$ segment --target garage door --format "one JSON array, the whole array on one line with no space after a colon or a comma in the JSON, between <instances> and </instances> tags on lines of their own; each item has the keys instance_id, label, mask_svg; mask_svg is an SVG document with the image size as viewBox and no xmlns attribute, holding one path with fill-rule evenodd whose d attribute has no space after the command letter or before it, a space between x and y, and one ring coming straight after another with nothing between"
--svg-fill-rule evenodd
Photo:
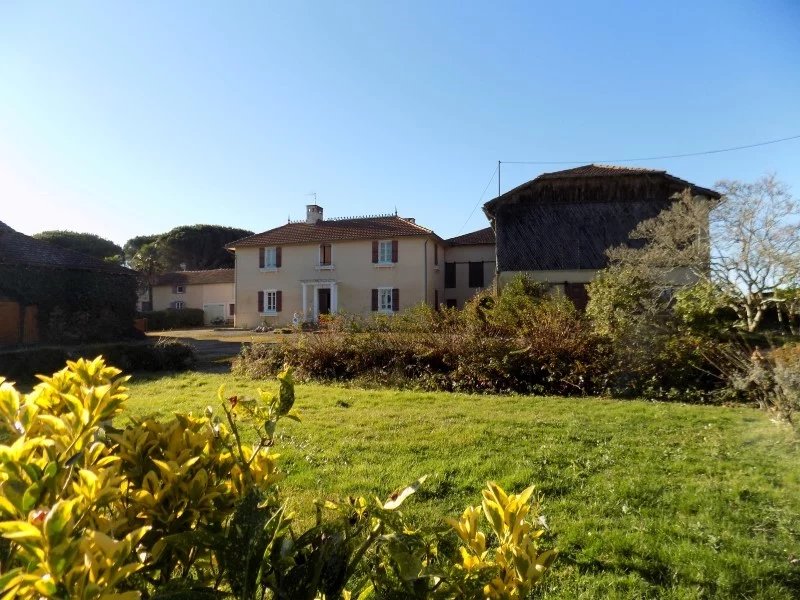
<instances>
[{"instance_id":1,"label":"garage door","mask_svg":"<svg viewBox=\"0 0 800 600\"><path fill-rule=\"evenodd\" d=\"M214 321L220 322L220 318L224 323L225 317L225 304L206 304L203 306L204 314L204 321L206 325L213 324Z\"/></svg>"}]
</instances>

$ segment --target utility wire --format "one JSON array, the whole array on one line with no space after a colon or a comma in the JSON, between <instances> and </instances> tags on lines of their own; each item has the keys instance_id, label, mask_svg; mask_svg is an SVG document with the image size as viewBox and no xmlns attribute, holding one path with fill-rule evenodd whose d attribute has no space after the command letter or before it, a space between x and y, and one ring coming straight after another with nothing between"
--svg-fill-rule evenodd
<instances>
[{"instance_id":1,"label":"utility wire","mask_svg":"<svg viewBox=\"0 0 800 600\"><path fill-rule=\"evenodd\" d=\"M773 144L791 140L800 139L800 135L795 135L787 137L745 145L690 153L656 156L632 158L597 160L563 161L502 161L503 164L521 164L544 165L575 164L604 163L618 163L648 161L697 156L729 152Z\"/></svg>"},{"instance_id":2,"label":"utility wire","mask_svg":"<svg viewBox=\"0 0 800 600\"><path fill-rule=\"evenodd\" d=\"M456 235L460 235L472 217L474 213L477 208L481 203L488 189L495 177L497 173L499 168L499 164L495 168L491 176L491 177L483 191L480 198L472 210L469 216L460 229Z\"/></svg>"}]
</instances>

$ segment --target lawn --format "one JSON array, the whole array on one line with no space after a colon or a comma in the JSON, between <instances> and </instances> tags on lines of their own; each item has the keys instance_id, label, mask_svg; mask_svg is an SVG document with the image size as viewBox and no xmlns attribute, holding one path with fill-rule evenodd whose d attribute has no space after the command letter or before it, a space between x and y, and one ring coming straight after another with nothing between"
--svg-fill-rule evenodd
<instances>
[{"instance_id":1,"label":"lawn","mask_svg":"<svg viewBox=\"0 0 800 600\"><path fill-rule=\"evenodd\" d=\"M516 492L534 482L544 497L544 514L561 554L539 593L546 598L799 598L800 594L800 446L791 430L755 410L598 399L480 396L303 385L296 390L303 422L285 424L279 448L288 477L283 485L295 508L307 516L312 499L321 495L374 494L381 497L424 474L432 475L417 495L408 500L404 511L414 519L433 521L479 502L481 488L491 479ZM139 415L156 413L166 417L174 411L202 411L207 404L216 405L216 389L224 383L229 393L250 394L258 383L227 375L191 373L160 377L138 376L131 383L130 413Z\"/></svg>"}]
</instances>

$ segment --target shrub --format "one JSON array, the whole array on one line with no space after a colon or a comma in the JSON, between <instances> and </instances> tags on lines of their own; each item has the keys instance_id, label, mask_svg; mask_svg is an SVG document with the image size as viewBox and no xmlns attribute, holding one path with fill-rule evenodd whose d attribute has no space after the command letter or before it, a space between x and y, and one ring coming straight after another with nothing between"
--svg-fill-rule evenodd
<instances>
[{"instance_id":1,"label":"shrub","mask_svg":"<svg viewBox=\"0 0 800 600\"><path fill-rule=\"evenodd\" d=\"M576 395L597 392L605 380L607 350L600 339L592 335L584 321L566 299L541 297L522 298L514 291L507 299L496 302L489 296L481 296L470 303L465 311L435 311L425 306L414 307L396 316L366 322L332 318L326 331L313 335L306 335L274 345L254 345L244 348L232 367L234 372L260 378L273 375L285 364L294 365L300 377L344 381L359 379L434 390L477 392L511 392ZM520 284L520 294L527 294L526 288Z\"/></svg>"},{"instance_id":2,"label":"shrub","mask_svg":"<svg viewBox=\"0 0 800 600\"><path fill-rule=\"evenodd\" d=\"M800 343L786 345L773 351L770 357L772 361L775 384L775 405L780 414L797 426L795 419L800 412Z\"/></svg>"},{"instance_id":3,"label":"shrub","mask_svg":"<svg viewBox=\"0 0 800 600\"><path fill-rule=\"evenodd\" d=\"M0 377L28 380L38 373L55 371L68 360L84 355L93 356L102 355L128 371L180 371L192 367L195 361L194 351L191 346L177 339L160 338L156 343L146 342L124 342L109 344L97 344L80 346L75 348L53 347L34 347L0 353Z\"/></svg>"},{"instance_id":4,"label":"shrub","mask_svg":"<svg viewBox=\"0 0 800 600\"><path fill-rule=\"evenodd\" d=\"M159 311L153 311L141 313L141 316L147 319L148 330L155 331L203 326L204 322L204 313L202 309L185 308L183 309L170 309Z\"/></svg>"},{"instance_id":5,"label":"shrub","mask_svg":"<svg viewBox=\"0 0 800 600\"><path fill-rule=\"evenodd\" d=\"M317 522L305 531L297 531L277 485L285 477L272 450L278 423L284 418L297 419L291 371L281 372L279 393L251 398L218 394L221 418L209 406L203 417L179 414L165 423L144 417L119 430L109 425L125 409L127 376L99 359L72 362L24 396L0 378L0 531L4 542L0 554L0 594L22 600L72 598L81 600L157 598L293 598L387 597L519 599L526 596L554 561L556 550L542 550L544 532L536 528L539 506L530 487L519 494L509 494L491 482L483 492L482 507L468 507L459 519L449 519L449 527L410 527L397 508L424 483L425 477L383 500L359 498L316 503ZM245 427L251 428L253 445L242 443ZM480 526L481 513L487 515L488 529Z\"/></svg>"},{"instance_id":6,"label":"shrub","mask_svg":"<svg viewBox=\"0 0 800 600\"><path fill-rule=\"evenodd\" d=\"M797 428L797 415L800 411L800 343L793 343L769 351L753 350L744 344L731 345L723 357L721 363L728 387L726 391L735 399L756 402L760 408L772 412L791 423Z\"/></svg>"}]
</instances>

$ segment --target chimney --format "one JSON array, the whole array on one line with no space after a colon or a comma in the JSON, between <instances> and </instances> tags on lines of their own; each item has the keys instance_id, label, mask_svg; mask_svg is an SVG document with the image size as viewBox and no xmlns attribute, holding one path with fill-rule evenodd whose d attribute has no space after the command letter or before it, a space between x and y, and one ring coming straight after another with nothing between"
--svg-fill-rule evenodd
<instances>
[{"instance_id":1,"label":"chimney","mask_svg":"<svg viewBox=\"0 0 800 600\"><path fill-rule=\"evenodd\" d=\"M415 218L406 218L405 220L410 223L413 224L415 224L416 223Z\"/></svg>"},{"instance_id":2,"label":"chimney","mask_svg":"<svg viewBox=\"0 0 800 600\"><path fill-rule=\"evenodd\" d=\"M306 224L315 224L318 222L323 220L323 208L317 205L313 204L311 205L307 205L307 209Z\"/></svg>"}]
</instances>

